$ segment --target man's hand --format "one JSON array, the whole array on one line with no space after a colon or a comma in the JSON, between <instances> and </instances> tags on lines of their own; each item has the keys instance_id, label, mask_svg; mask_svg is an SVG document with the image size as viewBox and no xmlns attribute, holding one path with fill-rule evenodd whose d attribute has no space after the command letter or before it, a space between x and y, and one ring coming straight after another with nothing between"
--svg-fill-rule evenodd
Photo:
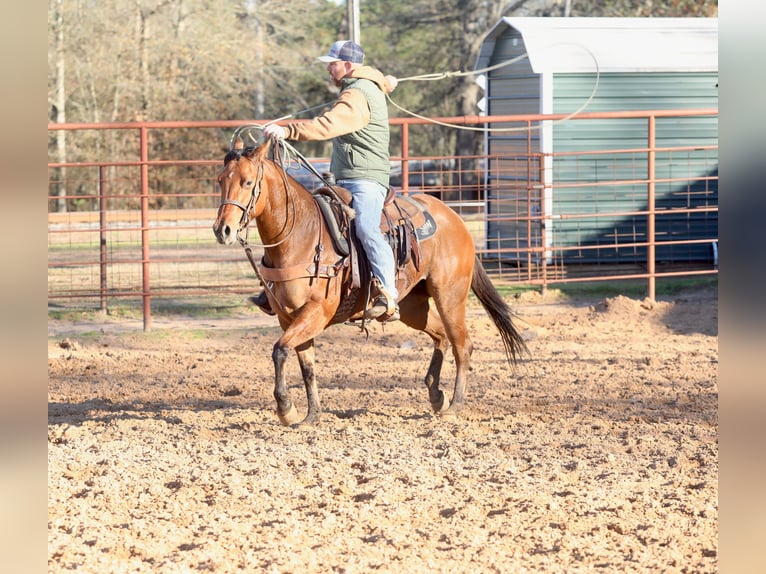
<instances>
[{"instance_id":1,"label":"man's hand","mask_svg":"<svg viewBox=\"0 0 766 574\"><path fill-rule=\"evenodd\" d=\"M263 128L263 134L266 136L275 140L279 140L284 139L286 135L286 131L283 127L276 124L270 124Z\"/></svg>"},{"instance_id":2,"label":"man's hand","mask_svg":"<svg viewBox=\"0 0 766 574\"><path fill-rule=\"evenodd\" d=\"M389 85L389 93L394 91L398 84L398 79L395 77L391 75L386 75L385 78L387 81Z\"/></svg>"}]
</instances>

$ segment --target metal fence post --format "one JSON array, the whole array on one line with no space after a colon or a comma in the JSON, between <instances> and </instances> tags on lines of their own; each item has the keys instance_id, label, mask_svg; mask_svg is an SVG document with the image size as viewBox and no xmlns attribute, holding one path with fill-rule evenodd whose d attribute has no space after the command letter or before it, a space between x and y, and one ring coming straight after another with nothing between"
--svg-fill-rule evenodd
<instances>
[{"instance_id":1,"label":"metal fence post","mask_svg":"<svg viewBox=\"0 0 766 574\"><path fill-rule=\"evenodd\" d=\"M656 293L656 232L655 228L656 178L656 154L655 150L656 142L656 118L653 114L648 117L648 155L647 170L648 184L647 193L648 197L647 218L647 261L648 283L648 297L650 301L654 301Z\"/></svg>"},{"instance_id":2,"label":"metal fence post","mask_svg":"<svg viewBox=\"0 0 766 574\"><path fill-rule=\"evenodd\" d=\"M401 140L402 150L402 186L401 193L404 195L409 195L409 187L408 183L409 179L409 160L408 162L409 154L409 123L403 123L402 126Z\"/></svg>"},{"instance_id":3,"label":"metal fence post","mask_svg":"<svg viewBox=\"0 0 766 574\"><path fill-rule=\"evenodd\" d=\"M99 221L100 255L100 310L105 313L107 310L107 263L106 230L107 218L106 189L107 185L106 166L100 164L99 169Z\"/></svg>"},{"instance_id":4,"label":"metal fence post","mask_svg":"<svg viewBox=\"0 0 766 574\"><path fill-rule=\"evenodd\" d=\"M142 288L143 310L143 323L144 331L147 332L151 330L151 311L149 249L149 193L148 170L148 128L143 124L140 129L141 195L141 234L142 256Z\"/></svg>"},{"instance_id":5,"label":"metal fence post","mask_svg":"<svg viewBox=\"0 0 766 574\"><path fill-rule=\"evenodd\" d=\"M541 286L541 295L545 296L547 293L549 280L547 272L548 264L548 240L547 236L549 225L552 229L552 222L547 216L546 186L552 185L552 182L546 179L546 162L552 162L552 157L547 157L540 152L538 156L539 160L537 168L537 181L542 182L538 187L540 194L539 220L540 224L539 227L541 256L540 263L542 267ZM528 146L528 152L531 158L532 153L531 142ZM551 250L551 261L555 266L555 259ZM528 188L531 175L531 170L529 170L528 183ZM531 133L531 123L528 123L529 130Z\"/></svg>"}]
</instances>

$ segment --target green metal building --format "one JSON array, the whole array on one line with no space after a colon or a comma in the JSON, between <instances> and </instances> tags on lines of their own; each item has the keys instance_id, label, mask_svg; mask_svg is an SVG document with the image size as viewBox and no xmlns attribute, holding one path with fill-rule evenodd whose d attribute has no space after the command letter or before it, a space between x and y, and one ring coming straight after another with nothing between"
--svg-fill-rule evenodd
<instances>
[{"instance_id":1,"label":"green metal building","mask_svg":"<svg viewBox=\"0 0 766 574\"><path fill-rule=\"evenodd\" d=\"M479 78L485 92L482 111L488 115L567 114L570 120L538 122L531 131L516 122L488 132L484 144L488 155L487 248L500 250L502 260L522 259L516 249L532 246L543 247L535 262L556 260L568 263L644 263L647 248L636 245L646 240L646 216L626 214L647 209L647 183L609 183L647 179L647 152L557 155L568 152L647 148L648 126L647 119L575 119L579 113L648 110L684 110L718 108L718 27L717 18L503 18L487 33L475 68L486 72ZM656 177L673 181L656 183L657 208L717 206L717 149L656 152ZM718 220L716 211L657 217L657 242L657 262L712 261L717 257ZM657 118L656 141L657 147L718 146L718 115ZM672 240L705 239L694 245L671 246ZM620 212L627 215L597 217L598 213ZM588 246L615 246L611 249L588 250ZM589 214L593 217L572 217L568 214Z\"/></svg>"}]
</instances>

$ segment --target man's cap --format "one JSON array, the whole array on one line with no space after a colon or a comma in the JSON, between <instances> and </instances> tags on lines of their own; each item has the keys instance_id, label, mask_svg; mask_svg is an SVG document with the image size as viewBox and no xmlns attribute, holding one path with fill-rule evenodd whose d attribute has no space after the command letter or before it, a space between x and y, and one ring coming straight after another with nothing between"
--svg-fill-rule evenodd
<instances>
[{"instance_id":1,"label":"man's cap","mask_svg":"<svg viewBox=\"0 0 766 574\"><path fill-rule=\"evenodd\" d=\"M341 40L334 43L326 56L320 56L317 60L327 63L338 61L345 61L357 64L362 64L364 57L364 53L361 46L352 41Z\"/></svg>"}]
</instances>

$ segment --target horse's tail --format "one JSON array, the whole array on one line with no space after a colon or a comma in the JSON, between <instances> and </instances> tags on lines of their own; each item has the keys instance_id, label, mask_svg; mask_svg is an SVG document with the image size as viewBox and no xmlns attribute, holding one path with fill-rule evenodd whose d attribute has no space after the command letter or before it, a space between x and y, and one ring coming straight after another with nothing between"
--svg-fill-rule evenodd
<instances>
[{"instance_id":1,"label":"horse's tail","mask_svg":"<svg viewBox=\"0 0 766 574\"><path fill-rule=\"evenodd\" d=\"M512 318L513 312L497 291L478 258L476 258L471 284L471 288L494 323L501 336L509 363L514 366L521 355L528 354L528 350L523 339L513 324Z\"/></svg>"}]
</instances>

